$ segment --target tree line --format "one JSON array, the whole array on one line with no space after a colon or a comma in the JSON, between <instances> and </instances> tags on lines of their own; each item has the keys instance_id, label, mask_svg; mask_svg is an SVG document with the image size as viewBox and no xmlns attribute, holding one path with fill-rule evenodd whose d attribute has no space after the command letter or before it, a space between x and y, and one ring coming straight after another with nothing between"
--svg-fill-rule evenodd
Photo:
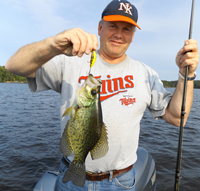
<instances>
[{"instance_id":1,"label":"tree line","mask_svg":"<svg viewBox=\"0 0 200 191\"><path fill-rule=\"evenodd\" d=\"M18 82L27 83L27 81L25 77L20 77L22 76L15 75L7 71L4 66L0 66L0 82ZM163 80L162 82L163 82L164 87L176 87L177 83L177 81L167 81ZM200 82L199 80L195 80L197 81L194 81L194 88L196 88L200 89Z\"/></svg>"},{"instance_id":2,"label":"tree line","mask_svg":"<svg viewBox=\"0 0 200 191\"><path fill-rule=\"evenodd\" d=\"M164 81L163 79L162 83L163 82L164 87L176 87L177 83L177 81ZM199 89L200 89L200 81L199 80L195 80L194 83L194 88Z\"/></svg>"},{"instance_id":3,"label":"tree line","mask_svg":"<svg viewBox=\"0 0 200 191\"><path fill-rule=\"evenodd\" d=\"M7 71L4 66L0 66L0 82L16 82L14 83L18 82L23 83L27 83L27 81L25 77L20 77L22 76L15 75Z\"/></svg>"}]
</instances>

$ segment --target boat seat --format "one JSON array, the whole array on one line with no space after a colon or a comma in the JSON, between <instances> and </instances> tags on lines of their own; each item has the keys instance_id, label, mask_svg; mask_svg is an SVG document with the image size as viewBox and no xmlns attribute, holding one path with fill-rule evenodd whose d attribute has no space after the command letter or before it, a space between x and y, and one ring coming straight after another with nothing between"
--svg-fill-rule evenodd
<instances>
[{"instance_id":1,"label":"boat seat","mask_svg":"<svg viewBox=\"0 0 200 191\"><path fill-rule=\"evenodd\" d=\"M34 188L34 190L32 191L55 191L55 188L58 174L60 173L52 171L51 171L47 171L49 172L46 172L38 182Z\"/></svg>"},{"instance_id":2,"label":"boat seat","mask_svg":"<svg viewBox=\"0 0 200 191\"><path fill-rule=\"evenodd\" d=\"M150 191L156 189L156 175L155 162L153 158L146 149L142 147L138 147L137 154L137 158L138 156L136 163L134 164L135 172L135 191L139 191L146 190Z\"/></svg>"}]
</instances>

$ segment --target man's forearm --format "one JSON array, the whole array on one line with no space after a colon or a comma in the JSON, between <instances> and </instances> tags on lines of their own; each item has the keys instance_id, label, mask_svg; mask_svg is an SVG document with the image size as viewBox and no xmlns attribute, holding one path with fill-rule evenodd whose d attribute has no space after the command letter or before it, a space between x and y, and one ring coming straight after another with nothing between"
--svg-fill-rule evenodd
<instances>
[{"instance_id":1,"label":"man's forearm","mask_svg":"<svg viewBox=\"0 0 200 191\"><path fill-rule=\"evenodd\" d=\"M189 39L191 40L186 40L183 47L181 48L177 54L176 59L176 63L179 68L179 71L183 74L185 74L185 70L188 65L188 77L194 77L194 73L197 68L197 67L199 60L199 52L197 44L197 41L193 39ZM183 79L179 77L178 83L173 96L168 107L167 108L165 113L162 117L168 122L176 126L180 126L181 114L182 101L183 95L184 83L184 79ZM184 123L184 126L186 122L189 115L193 100L193 90L194 82L189 80L188 79L187 86L186 100L185 107L185 113L186 111Z\"/></svg>"},{"instance_id":2,"label":"man's forearm","mask_svg":"<svg viewBox=\"0 0 200 191\"><path fill-rule=\"evenodd\" d=\"M54 52L50 42L52 40L49 38L45 39L45 40L27 45L19 49L7 62L5 66L6 69L10 72L21 76L30 77L34 77L35 75L36 70L42 65L52 58L57 54L58 54L55 50Z\"/></svg>"},{"instance_id":3,"label":"man's forearm","mask_svg":"<svg viewBox=\"0 0 200 191\"><path fill-rule=\"evenodd\" d=\"M6 69L12 73L23 76L28 77L35 77L35 73L37 69L48 61L55 56L60 54L64 54L68 56L76 56L82 57L83 54L90 54L90 52L97 49L98 45L98 40L96 35L88 33L79 28L67 30L52 37L39 42L33 43L25 46L18 50L8 61L5 66Z\"/></svg>"},{"instance_id":4,"label":"man's forearm","mask_svg":"<svg viewBox=\"0 0 200 191\"><path fill-rule=\"evenodd\" d=\"M181 111L183 94L184 84L184 80L180 78L179 78L175 91L168 107L166 110L165 114L163 117L165 120L173 125L178 126L180 126L181 115ZM193 81L188 81L187 84L187 92L186 97L185 112L186 112L184 121L184 125L185 125L191 109L193 100L193 88L194 84Z\"/></svg>"}]
</instances>

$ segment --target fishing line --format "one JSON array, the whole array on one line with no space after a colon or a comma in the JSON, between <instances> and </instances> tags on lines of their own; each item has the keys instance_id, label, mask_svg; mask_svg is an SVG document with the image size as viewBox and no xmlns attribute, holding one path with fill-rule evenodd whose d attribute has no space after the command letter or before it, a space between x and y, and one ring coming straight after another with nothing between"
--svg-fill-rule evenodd
<instances>
[{"instance_id":1,"label":"fishing line","mask_svg":"<svg viewBox=\"0 0 200 191\"><path fill-rule=\"evenodd\" d=\"M105 3L106 0L104 0L101 10L103 10Z\"/></svg>"}]
</instances>

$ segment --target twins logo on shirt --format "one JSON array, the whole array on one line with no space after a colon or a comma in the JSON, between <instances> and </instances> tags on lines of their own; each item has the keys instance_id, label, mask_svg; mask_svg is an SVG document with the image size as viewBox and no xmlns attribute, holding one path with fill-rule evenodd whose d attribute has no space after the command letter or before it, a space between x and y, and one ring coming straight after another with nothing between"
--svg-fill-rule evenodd
<instances>
[{"instance_id":1,"label":"twins logo on shirt","mask_svg":"<svg viewBox=\"0 0 200 191\"><path fill-rule=\"evenodd\" d=\"M123 97L118 101L121 101L121 104L124 105L131 107L129 106L133 106L133 105L136 101L136 97L135 99L132 95L128 94L125 94L127 95L123 95Z\"/></svg>"},{"instance_id":2,"label":"twins logo on shirt","mask_svg":"<svg viewBox=\"0 0 200 191\"><path fill-rule=\"evenodd\" d=\"M134 88L133 77L132 75L127 75L123 78L121 77L113 78L112 79L110 75L107 75L107 79L106 80L102 80L101 90L100 95L101 93L101 101L103 101L112 97L118 94L127 92L129 88ZM122 105L128 106L132 106L136 101L136 99L131 95L126 93L123 96L119 101L120 101ZM80 84L82 80L86 80L88 76L81 76L78 81ZM101 78L101 76L95 76L96 79Z\"/></svg>"}]
</instances>

